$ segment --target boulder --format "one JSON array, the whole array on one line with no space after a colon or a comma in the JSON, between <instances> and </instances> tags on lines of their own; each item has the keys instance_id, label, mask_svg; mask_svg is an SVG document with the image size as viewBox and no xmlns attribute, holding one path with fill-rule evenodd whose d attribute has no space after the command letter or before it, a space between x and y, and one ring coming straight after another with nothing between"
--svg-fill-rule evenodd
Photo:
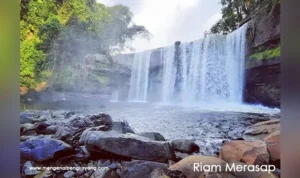
<instances>
[{"instance_id":1,"label":"boulder","mask_svg":"<svg viewBox=\"0 0 300 178\"><path fill-rule=\"evenodd\" d=\"M72 171L68 171L64 173L64 178L72 178L75 174L76 173Z\"/></svg>"},{"instance_id":2,"label":"boulder","mask_svg":"<svg viewBox=\"0 0 300 178\"><path fill-rule=\"evenodd\" d=\"M171 144L174 148L176 152L177 151L184 153L188 153L199 152L200 148L196 143L190 140L184 139L180 139L176 140L173 140L171 143Z\"/></svg>"},{"instance_id":3,"label":"boulder","mask_svg":"<svg viewBox=\"0 0 300 178\"><path fill-rule=\"evenodd\" d=\"M243 132L244 136L243 138L248 141L255 140L259 139L260 140L264 139L266 136L276 131L279 131L280 129L280 120L278 119L272 119L272 120L261 122L255 124L249 127Z\"/></svg>"},{"instance_id":4,"label":"boulder","mask_svg":"<svg viewBox=\"0 0 300 178\"><path fill-rule=\"evenodd\" d=\"M90 178L118 178L120 177L116 172L115 170L111 170L107 168L108 169L100 169L96 170Z\"/></svg>"},{"instance_id":5,"label":"boulder","mask_svg":"<svg viewBox=\"0 0 300 178\"><path fill-rule=\"evenodd\" d=\"M127 133L134 133L134 132L130 127L127 122L113 122L112 126L112 130L117 131L124 134Z\"/></svg>"},{"instance_id":6,"label":"boulder","mask_svg":"<svg viewBox=\"0 0 300 178\"><path fill-rule=\"evenodd\" d=\"M280 131L277 131L272 133L265 138L263 139L266 141L267 145L267 149L269 153L270 157L270 163L275 165L276 167L280 168Z\"/></svg>"},{"instance_id":7,"label":"boulder","mask_svg":"<svg viewBox=\"0 0 300 178\"><path fill-rule=\"evenodd\" d=\"M21 159L30 160L40 162L58 158L65 155L69 155L72 154L72 147L66 143L62 141L54 139L46 138L40 139L42 138L32 138L30 139L29 139L24 142L20 143L20 153Z\"/></svg>"},{"instance_id":8,"label":"boulder","mask_svg":"<svg viewBox=\"0 0 300 178\"><path fill-rule=\"evenodd\" d=\"M34 165L32 161L27 161L23 166L23 175L26 176L32 176L36 175L40 173L41 172L37 170L33 170L30 168L34 167Z\"/></svg>"},{"instance_id":9,"label":"boulder","mask_svg":"<svg viewBox=\"0 0 300 178\"><path fill-rule=\"evenodd\" d=\"M165 171L160 168L156 168L158 169L153 170L148 178L170 178L166 173Z\"/></svg>"},{"instance_id":10,"label":"boulder","mask_svg":"<svg viewBox=\"0 0 300 178\"><path fill-rule=\"evenodd\" d=\"M238 178L277 178L277 176L276 176L272 173L269 174L268 172L258 171L248 171L247 169L244 171L236 171L238 170L232 171L232 173L233 175ZM239 165L244 166L247 164L240 162L231 162L227 164L231 167L232 167L232 164L235 164L235 166Z\"/></svg>"},{"instance_id":11,"label":"boulder","mask_svg":"<svg viewBox=\"0 0 300 178\"><path fill-rule=\"evenodd\" d=\"M186 177L191 178L196 178L203 177L210 172L217 172L221 173L226 171L225 170L226 162L216 157L208 156L197 155L193 155L185 158L169 167L170 170L173 171L179 171L183 173ZM212 168L212 170L205 173L205 171L203 170L201 170L200 166L201 162L203 166L206 165L213 165L217 168ZM217 166L221 168L220 169L218 168L217 167Z\"/></svg>"},{"instance_id":12,"label":"boulder","mask_svg":"<svg viewBox=\"0 0 300 178\"><path fill-rule=\"evenodd\" d=\"M110 115L106 114L102 113L104 114L100 114L91 116L90 120L96 125L94 126L107 125L111 126L113 124L112 117L111 119Z\"/></svg>"},{"instance_id":13,"label":"boulder","mask_svg":"<svg viewBox=\"0 0 300 178\"><path fill-rule=\"evenodd\" d=\"M159 133L155 132L144 132L136 134L138 135L152 139L158 141L166 141L164 137Z\"/></svg>"},{"instance_id":14,"label":"boulder","mask_svg":"<svg viewBox=\"0 0 300 178\"><path fill-rule=\"evenodd\" d=\"M116 131L85 131L81 136L80 141L84 143L86 148L92 153L96 153L96 157L97 155L102 156L104 151L107 155L111 154L111 156L119 156L125 158L130 158L142 160L154 161L161 162L165 162L175 159L175 154L172 148L168 142L156 141L147 138L132 134L122 134Z\"/></svg>"},{"instance_id":15,"label":"boulder","mask_svg":"<svg viewBox=\"0 0 300 178\"><path fill-rule=\"evenodd\" d=\"M151 175L152 171L159 168L160 169L164 171L166 171L168 166L167 164L160 163L149 161L143 161L133 160L135 161L127 162L123 162L122 164L122 168L123 168L120 173L120 177L133 178L140 178L144 177L147 178Z\"/></svg>"},{"instance_id":16,"label":"boulder","mask_svg":"<svg viewBox=\"0 0 300 178\"><path fill-rule=\"evenodd\" d=\"M231 141L225 142L225 143L221 148L219 157L227 162L238 161L244 162L244 163L252 165L261 165L268 164L269 162L269 156L266 143L263 141L258 140L249 142L245 141L237 140L233 140L235 141Z\"/></svg>"},{"instance_id":17,"label":"boulder","mask_svg":"<svg viewBox=\"0 0 300 178\"><path fill-rule=\"evenodd\" d=\"M29 130L35 129L35 128L34 124L28 123L24 123L26 124L21 124L20 127L20 131L21 133L26 131Z\"/></svg>"},{"instance_id":18,"label":"boulder","mask_svg":"<svg viewBox=\"0 0 300 178\"><path fill-rule=\"evenodd\" d=\"M32 122L30 120L33 118L37 117L37 114L33 112L27 112L29 111L21 113L20 114L20 124L24 124Z\"/></svg>"},{"instance_id":19,"label":"boulder","mask_svg":"<svg viewBox=\"0 0 300 178\"><path fill-rule=\"evenodd\" d=\"M64 140L68 138L69 136L73 135L74 131L75 130L71 130L73 129L67 127L59 126L55 134L55 138L60 140Z\"/></svg>"},{"instance_id":20,"label":"boulder","mask_svg":"<svg viewBox=\"0 0 300 178\"><path fill-rule=\"evenodd\" d=\"M46 130L46 134L48 135L55 134L59 128L61 126L55 125L51 125L47 127Z\"/></svg>"},{"instance_id":21,"label":"boulder","mask_svg":"<svg viewBox=\"0 0 300 178\"><path fill-rule=\"evenodd\" d=\"M88 118L83 118L80 117L76 118L72 120L68 123L68 126L78 128L84 128L93 127L95 126L93 122Z\"/></svg>"}]
</instances>

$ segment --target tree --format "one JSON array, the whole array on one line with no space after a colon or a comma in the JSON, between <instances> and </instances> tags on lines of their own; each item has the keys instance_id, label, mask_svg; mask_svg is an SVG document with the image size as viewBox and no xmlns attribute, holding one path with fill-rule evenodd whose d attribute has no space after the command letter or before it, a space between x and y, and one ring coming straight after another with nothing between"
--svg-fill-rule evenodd
<instances>
[{"instance_id":1,"label":"tree","mask_svg":"<svg viewBox=\"0 0 300 178\"><path fill-rule=\"evenodd\" d=\"M249 19L251 15L255 14L256 13L260 13L259 16L263 16L271 14L274 9L276 4L280 3L280 1L278 0L221 0L220 2L222 6L222 19L221 19L215 24L211 27L210 32L210 33L214 33L227 34L233 31L239 27L240 25L244 23L245 19Z\"/></svg>"}]
</instances>

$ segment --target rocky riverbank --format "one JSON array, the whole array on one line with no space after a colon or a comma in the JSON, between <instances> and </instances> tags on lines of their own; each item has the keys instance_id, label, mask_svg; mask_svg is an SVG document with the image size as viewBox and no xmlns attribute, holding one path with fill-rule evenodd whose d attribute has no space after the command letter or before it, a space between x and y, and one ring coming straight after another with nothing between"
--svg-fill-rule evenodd
<instances>
[{"instance_id":1,"label":"rocky riverbank","mask_svg":"<svg viewBox=\"0 0 300 178\"><path fill-rule=\"evenodd\" d=\"M268 121L259 122L246 128L243 133L243 137L224 141L217 155L211 156L200 154L201 146L192 140L182 138L171 140L166 139L162 134L155 132L144 132L136 133L134 128L131 128L127 122L114 121L111 116L103 113L97 114L88 114L77 111L25 111L20 114L20 144L21 164L20 169L22 177L75 177L108 178L128 177L137 178L148 177L152 178L201 177L257 177L257 175L264 177L275 177L277 176L261 172L256 174L249 172L244 173L236 172L221 172L215 173L193 171L193 163L197 163L223 165L227 163L250 164L258 165L269 164L275 165L280 169L280 141L279 120L275 119ZM76 170L31 170L32 167L72 167L91 168L84 170L80 169Z\"/></svg>"}]
</instances>

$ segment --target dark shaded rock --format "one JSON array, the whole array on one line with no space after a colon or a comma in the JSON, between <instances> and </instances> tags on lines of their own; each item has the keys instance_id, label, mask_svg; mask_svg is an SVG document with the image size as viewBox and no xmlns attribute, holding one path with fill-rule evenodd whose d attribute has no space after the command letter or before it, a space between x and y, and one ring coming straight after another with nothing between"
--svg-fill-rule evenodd
<instances>
[{"instance_id":1,"label":"dark shaded rock","mask_svg":"<svg viewBox=\"0 0 300 178\"><path fill-rule=\"evenodd\" d=\"M110 115L106 114L100 114L98 115L94 115L90 117L90 119L94 124L95 126L106 125L111 126L113 124L112 117L111 119Z\"/></svg>"},{"instance_id":2,"label":"dark shaded rock","mask_svg":"<svg viewBox=\"0 0 300 178\"><path fill-rule=\"evenodd\" d=\"M167 170L167 175L172 178L187 178L181 171L175 170Z\"/></svg>"},{"instance_id":3,"label":"dark shaded rock","mask_svg":"<svg viewBox=\"0 0 300 178\"><path fill-rule=\"evenodd\" d=\"M120 175L120 177L129 178L140 178L145 177L145 178L149 177L154 170L159 168L160 169L164 171L168 171L167 170L168 165L166 164L149 161L139 161L135 160L131 162L123 162L122 165L122 169Z\"/></svg>"},{"instance_id":4,"label":"dark shaded rock","mask_svg":"<svg viewBox=\"0 0 300 178\"><path fill-rule=\"evenodd\" d=\"M170 178L166 173L165 171L160 168L156 168L158 169L153 170L148 178Z\"/></svg>"},{"instance_id":5,"label":"dark shaded rock","mask_svg":"<svg viewBox=\"0 0 300 178\"><path fill-rule=\"evenodd\" d=\"M98 153L99 156L103 156L104 152L108 154L113 154L110 156L119 156L125 158L130 158L144 160L162 162L166 162L169 160L175 160L175 154L172 148L168 142L156 141L151 140L147 138L132 134L121 134L115 131L105 131L107 132L99 131L92 131L86 130L81 136L80 141L84 143L86 148L90 152Z\"/></svg>"},{"instance_id":6,"label":"dark shaded rock","mask_svg":"<svg viewBox=\"0 0 300 178\"><path fill-rule=\"evenodd\" d=\"M116 172L115 170L111 170L107 168L108 169L100 169L96 170L90 178L118 178L120 177Z\"/></svg>"},{"instance_id":7,"label":"dark shaded rock","mask_svg":"<svg viewBox=\"0 0 300 178\"><path fill-rule=\"evenodd\" d=\"M70 127L83 128L93 127L95 126L93 122L88 118L82 118L78 117L80 118L76 118L70 121L68 124Z\"/></svg>"},{"instance_id":8,"label":"dark shaded rock","mask_svg":"<svg viewBox=\"0 0 300 178\"><path fill-rule=\"evenodd\" d=\"M55 125L50 125L52 126L48 126L46 129L46 134L51 135L51 134L55 134L59 128L61 126Z\"/></svg>"},{"instance_id":9,"label":"dark shaded rock","mask_svg":"<svg viewBox=\"0 0 300 178\"><path fill-rule=\"evenodd\" d=\"M274 64L270 65L260 65L246 70L246 75L244 99L247 103L260 104L262 104L271 107L280 107L280 85L281 87L280 78L280 64ZM266 60L270 60L272 59L268 59Z\"/></svg>"},{"instance_id":10,"label":"dark shaded rock","mask_svg":"<svg viewBox=\"0 0 300 178\"><path fill-rule=\"evenodd\" d=\"M177 140L173 140L171 143L171 144L174 148L176 152L177 151L185 153L189 153L198 152L200 151L200 147L194 142L190 140L183 139L179 139Z\"/></svg>"},{"instance_id":11,"label":"dark shaded rock","mask_svg":"<svg viewBox=\"0 0 300 178\"><path fill-rule=\"evenodd\" d=\"M134 133L134 132L130 127L127 122L113 122L112 126L112 130L117 131L124 134L127 133Z\"/></svg>"},{"instance_id":12,"label":"dark shaded rock","mask_svg":"<svg viewBox=\"0 0 300 178\"><path fill-rule=\"evenodd\" d=\"M136 134L138 135L152 139L158 141L166 141L164 137L159 133L155 132L144 132Z\"/></svg>"},{"instance_id":13,"label":"dark shaded rock","mask_svg":"<svg viewBox=\"0 0 300 178\"><path fill-rule=\"evenodd\" d=\"M176 152L175 151L177 161L179 161L189 156L190 156L190 155L186 153Z\"/></svg>"},{"instance_id":14,"label":"dark shaded rock","mask_svg":"<svg viewBox=\"0 0 300 178\"><path fill-rule=\"evenodd\" d=\"M46 138L42 139L38 138L32 138L30 139L29 139L24 142L20 143L20 151L21 159L30 160L40 162L47 161L52 159L56 159L62 156L72 154L72 147L64 142L59 140Z\"/></svg>"},{"instance_id":15,"label":"dark shaded rock","mask_svg":"<svg viewBox=\"0 0 300 178\"><path fill-rule=\"evenodd\" d=\"M74 134L74 130L70 128L61 126L59 126L55 134L55 138L61 140L65 140L69 137Z\"/></svg>"}]
</instances>

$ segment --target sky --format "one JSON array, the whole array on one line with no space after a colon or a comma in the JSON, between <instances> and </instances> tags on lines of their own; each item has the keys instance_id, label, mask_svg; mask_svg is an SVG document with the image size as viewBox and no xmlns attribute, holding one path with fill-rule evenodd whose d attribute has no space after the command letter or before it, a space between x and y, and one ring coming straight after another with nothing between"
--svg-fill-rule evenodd
<instances>
[{"instance_id":1,"label":"sky","mask_svg":"<svg viewBox=\"0 0 300 178\"><path fill-rule=\"evenodd\" d=\"M203 38L205 30L209 30L211 26L217 22L221 17L221 5L218 0L98 0L96 1L109 6L117 4L122 4L128 6L134 15L133 21L138 25L143 25L153 35L150 41L140 38L134 40L131 44L135 51L126 50L122 53L138 52L161 47L173 45L176 41L187 42Z\"/></svg>"}]
</instances>

